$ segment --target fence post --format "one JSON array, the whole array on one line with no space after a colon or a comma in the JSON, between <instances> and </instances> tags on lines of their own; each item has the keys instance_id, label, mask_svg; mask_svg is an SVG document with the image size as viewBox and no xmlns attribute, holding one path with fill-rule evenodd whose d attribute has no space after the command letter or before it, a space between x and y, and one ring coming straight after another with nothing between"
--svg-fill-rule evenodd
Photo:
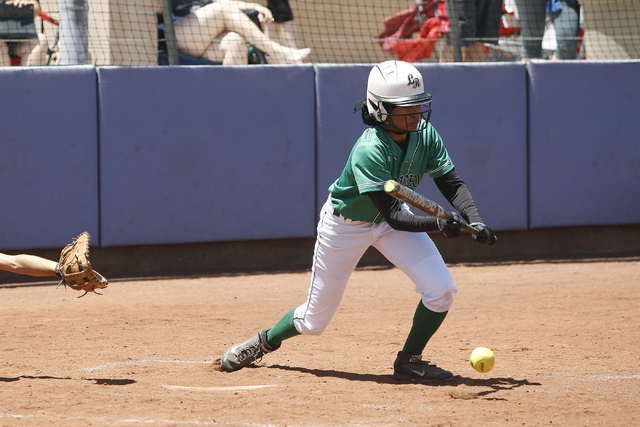
<instances>
[{"instance_id":1,"label":"fence post","mask_svg":"<svg viewBox=\"0 0 640 427\"><path fill-rule=\"evenodd\" d=\"M59 0L60 21L60 38L59 65L83 65L88 63L88 47L89 43L88 39L88 7L85 0Z\"/></svg>"},{"instance_id":2,"label":"fence post","mask_svg":"<svg viewBox=\"0 0 640 427\"><path fill-rule=\"evenodd\" d=\"M168 52L168 61L169 65L179 65L178 55L177 50L175 32L173 24L172 14L171 7L171 0L162 0L163 10L163 18L165 29L165 35Z\"/></svg>"},{"instance_id":3,"label":"fence post","mask_svg":"<svg viewBox=\"0 0 640 427\"><path fill-rule=\"evenodd\" d=\"M453 48L453 52L454 62L462 62L461 41L460 32L459 17L459 13L457 1L453 0L447 0L449 7L450 14L449 18L450 22L450 26L449 30L450 36L450 42Z\"/></svg>"}]
</instances>

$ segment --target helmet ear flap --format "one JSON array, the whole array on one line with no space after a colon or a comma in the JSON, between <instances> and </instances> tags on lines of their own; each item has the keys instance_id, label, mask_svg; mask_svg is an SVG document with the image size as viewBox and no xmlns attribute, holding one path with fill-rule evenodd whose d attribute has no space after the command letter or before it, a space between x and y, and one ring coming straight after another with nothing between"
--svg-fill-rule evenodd
<instances>
[{"instance_id":1,"label":"helmet ear flap","mask_svg":"<svg viewBox=\"0 0 640 427\"><path fill-rule=\"evenodd\" d=\"M375 102L370 97L367 101L367 107L370 115L374 117L378 122L383 122L387 117L387 112L385 108L383 103L377 100Z\"/></svg>"}]
</instances>

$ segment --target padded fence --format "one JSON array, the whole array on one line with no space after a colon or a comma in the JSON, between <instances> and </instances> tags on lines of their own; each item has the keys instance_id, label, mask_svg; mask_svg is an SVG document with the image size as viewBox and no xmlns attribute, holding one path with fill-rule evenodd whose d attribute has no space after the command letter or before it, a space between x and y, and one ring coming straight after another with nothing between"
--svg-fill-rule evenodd
<instances>
[{"instance_id":1,"label":"padded fence","mask_svg":"<svg viewBox=\"0 0 640 427\"><path fill-rule=\"evenodd\" d=\"M99 69L100 99L101 229L103 246L154 244L305 237L313 235L315 214L314 197L314 98L313 67L306 65L273 67L190 67L134 68L107 67Z\"/></svg>"},{"instance_id":2,"label":"padded fence","mask_svg":"<svg viewBox=\"0 0 640 427\"><path fill-rule=\"evenodd\" d=\"M43 15L36 14L31 23L32 41L39 40L43 47L34 44L28 50L43 52L32 56L14 49L9 57L2 49L6 42L24 42L19 32L0 34L0 64L43 65L47 63L62 65L79 64L141 66L164 64L207 64L224 62L228 65L266 62L274 64L305 62L317 63L374 63L393 58L414 62L517 61L523 58L612 60L640 58L640 2L632 0L487 0L481 3L487 8L475 11L475 2L460 0L260 0L256 2L230 2L205 0L40 0ZM281 48L312 49L309 55L282 55ZM259 48L267 56L253 55L253 48ZM0 10L0 23L9 14Z\"/></svg>"},{"instance_id":3,"label":"padded fence","mask_svg":"<svg viewBox=\"0 0 640 427\"><path fill-rule=\"evenodd\" d=\"M97 126L96 72L93 66L64 67L0 68L0 121L2 125L0 142L0 249L22 249L63 247L83 231L89 231L93 237L93 244L99 245L98 137Z\"/></svg>"},{"instance_id":4,"label":"padded fence","mask_svg":"<svg viewBox=\"0 0 640 427\"><path fill-rule=\"evenodd\" d=\"M32 67L0 69L0 116L4 125L0 141L0 250L59 248L86 229L97 246L144 245L199 242L314 237L318 209L327 196L327 188L340 173L351 147L365 127L352 107L364 96L369 65L323 65L249 67ZM536 61L525 63L481 64L420 64L428 90L434 95L432 122L441 134L462 178L468 183L486 222L498 231L553 227L640 223L640 129L636 118L640 115L639 61L558 62ZM425 179L418 191L448 206L429 179Z\"/></svg>"},{"instance_id":5,"label":"padded fence","mask_svg":"<svg viewBox=\"0 0 640 427\"><path fill-rule=\"evenodd\" d=\"M498 229L522 230L527 228L526 84L526 69L524 64L505 63L501 64L425 64L418 67L424 78L426 91L433 95L431 122L442 137L460 176L466 181L478 203L483 219ZM341 173L352 146L365 128L359 113L352 113L354 104L366 96L366 82L370 65L352 66L318 65L316 76L318 91L318 159L318 203L324 202L328 194L327 188ZM427 176L419 187L420 192L444 206L451 206L442 196L433 182Z\"/></svg>"},{"instance_id":6,"label":"padded fence","mask_svg":"<svg viewBox=\"0 0 640 427\"><path fill-rule=\"evenodd\" d=\"M640 74L640 61L626 62L592 62L583 67L571 62L555 63L534 62L530 64L529 106L530 174L530 224L531 228L588 225L628 224L640 222L640 123L640 86L637 81Z\"/></svg>"}]
</instances>

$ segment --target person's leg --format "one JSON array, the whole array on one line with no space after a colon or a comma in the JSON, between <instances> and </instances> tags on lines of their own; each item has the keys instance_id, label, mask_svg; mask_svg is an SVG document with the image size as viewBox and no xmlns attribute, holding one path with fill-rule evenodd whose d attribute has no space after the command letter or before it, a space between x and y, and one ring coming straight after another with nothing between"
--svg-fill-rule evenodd
<instances>
[{"instance_id":1,"label":"person's leg","mask_svg":"<svg viewBox=\"0 0 640 427\"><path fill-rule=\"evenodd\" d=\"M197 10L183 18L175 22L175 29L178 49L190 55L200 57L211 43L224 31L236 32L259 49L270 55L269 63L299 63L310 54L310 49L292 49L271 41L243 12L231 3L223 2L210 4Z\"/></svg>"},{"instance_id":2,"label":"person's leg","mask_svg":"<svg viewBox=\"0 0 640 427\"><path fill-rule=\"evenodd\" d=\"M293 20L292 20L281 23L277 22L270 22L265 27L265 33L267 37L285 46L296 49L299 49L298 38L295 24Z\"/></svg>"},{"instance_id":3,"label":"person's leg","mask_svg":"<svg viewBox=\"0 0 640 427\"><path fill-rule=\"evenodd\" d=\"M431 238L425 233L417 233L401 232L393 230L381 237L374 246L388 259L405 273L414 282L416 291L421 295L421 299L415 311L411 329L402 350L398 353L394 366L394 378L404 381L415 381L424 382L445 380L451 378L453 374L421 359L425 347L444 321L457 290L447 267Z\"/></svg>"},{"instance_id":4,"label":"person's leg","mask_svg":"<svg viewBox=\"0 0 640 427\"><path fill-rule=\"evenodd\" d=\"M47 40L45 34L39 33L37 38L32 38L18 44L17 52L21 59L21 65L26 66L41 66L46 64L46 58L48 47Z\"/></svg>"},{"instance_id":5,"label":"person's leg","mask_svg":"<svg viewBox=\"0 0 640 427\"><path fill-rule=\"evenodd\" d=\"M337 310L349 279L359 260L373 241L372 224L348 220L334 215L330 200L328 200L321 211L315 248L309 290L307 300L302 305L291 310L271 329L265 329L242 343L232 346L224 355L221 361L222 370L231 372L241 369L280 347L282 341L300 334L319 335L323 333Z\"/></svg>"},{"instance_id":6,"label":"person's leg","mask_svg":"<svg viewBox=\"0 0 640 427\"><path fill-rule=\"evenodd\" d=\"M522 51L521 55L523 59L534 58L542 58L542 40L545 28L546 6L547 0L515 0L521 28L522 40Z\"/></svg>"},{"instance_id":7,"label":"person's leg","mask_svg":"<svg viewBox=\"0 0 640 427\"><path fill-rule=\"evenodd\" d=\"M0 270L11 272L24 275L37 276L55 276L58 263L50 260L32 255L21 254L19 255L9 255L0 253Z\"/></svg>"},{"instance_id":8,"label":"person's leg","mask_svg":"<svg viewBox=\"0 0 640 427\"><path fill-rule=\"evenodd\" d=\"M554 54L554 59L567 60L572 60L577 58L578 52L578 41L580 26L580 6L571 4L565 0L562 0L562 10L550 14L556 32L557 48Z\"/></svg>"},{"instance_id":9,"label":"person's leg","mask_svg":"<svg viewBox=\"0 0 640 427\"><path fill-rule=\"evenodd\" d=\"M490 44L497 45L500 34L500 29L503 12L502 8L503 0L476 0L475 21L476 19L476 34L475 32L476 41L475 45L467 48L468 56L472 58L466 60L482 62L486 60L486 53L485 44Z\"/></svg>"},{"instance_id":10,"label":"person's leg","mask_svg":"<svg viewBox=\"0 0 640 427\"><path fill-rule=\"evenodd\" d=\"M462 58L463 62L484 62L486 58L486 53L484 43L480 42L477 42L472 45L464 47L462 50Z\"/></svg>"},{"instance_id":11,"label":"person's leg","mask_svg":"<svg viewBox=\"0 0 640 427\"><path fill-rule=\"evenodd\" d=\"M220 49L224 52L223 65L248 65L247 43L245 39L240 35L231 31L220 40Z\"/></svg>"},{"instance_id":12,"label":"person's leg","mask_svg":"<svg viewBox=\"0 0 640 427\"><path fill-rule=\"evenodd\" d=\"M265 34L271 39L283 45L291 48L298 49L298 38L292 10L288 0L267 0L267 6L273 17L273 21L268 23L265 26Z\"/></svg>"},{"instance_id":13,"label":"person's leg","mask_svg":"<svg viewBox=\"0 0 640 427\"><path fill-rule=\"evenodd\" d=\"M335 216L329 201L323 210L318 229L318 234L315 247L309 290L306 302L297 308L294 313L294 322L297 330L304 334L311 335L318 335L322 334L339 307L342 298L348 281L357 264L367 249L373 242L372 226L368 223L353 221Z\"/></svg>"},{"instance_id":14,"label":"person's leg","mask_svg":"<svg viewBox=\"0 0 640 427\"><path fill-rule=\"evenodd\" d=\"M437 248L427 233L416 233L391 230L380 237L373 246L385 257L408 276L414 284L416 292L421 295L422 302L429 310L440 313L447 311L451 306L457 289L454 285L450 272Z\"/></svg>"},{"instance_id":15,"label":"person's leg","mask_svg":"<svg viewBox=\"0 0 640 427\"><path fill-rule=\"evenodd\" d=\"M216 39L207 47L201 57L210 61L222 63L224 60L226 52L222 50L220 45L222 40ZM179 51L187 54L189 53L183 51L179 49Z\"/></svg>"},{"instance_id":16,"label":"person's leg","mask_svg":"<svg viewBox=\"0 0 640 427\"><path fill-rule=\"evenodd\" d=\"M0 67L10 66L11 64L11 60L9 54L9 47L7 43L2 40L0 40Z\"/></svg>"},{"instance_id":17,"label":"person's leg","mask_svg":"<svg viewBox=\"0 0 640 427\"><path fill-rule=\"evenodd\" d=\"M469 54L467 47L475 45L476 22L475 17L476 13L475 0L450 0L445 3L446 14L451 22L448 41L440 57L440 62L450 62L455 60L454 45L457 41L460 45L461 53L463 62L467 58L471 58L474 56ZM457 17L457 26L455 23L454 17Z\"/></svg>"}]
</instances>

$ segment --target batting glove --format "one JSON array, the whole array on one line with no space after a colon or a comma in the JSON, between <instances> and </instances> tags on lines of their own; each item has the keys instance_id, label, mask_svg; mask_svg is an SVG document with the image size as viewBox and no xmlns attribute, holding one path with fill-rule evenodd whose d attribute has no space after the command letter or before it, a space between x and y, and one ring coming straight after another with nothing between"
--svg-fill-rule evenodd
<instances>
[{"instance_id":1,"label":"batting glove","mask_svg":"<svg viewBox=\"0 0 640 427\"><path fill-rule=\"evenodd\" d=\"M450 212L449 214L453 219L453 221L438 218L437 222L438 228L446 237L450 238L459 237L462 224L460 217L456 212Z\"/></svg>"},{"instance_id":2,"label":"batting glove","mask_svg":"<svg viewBox=\"0 0 640 427\"><path fill-rule=\"evenodd\" d=\"M477 236L473 234L472 238L476 241L491 246L496 245L497 239L493 232L491 228L483 223L480 222L470 223L469 225L477 230L481 234Z\"/></svg>"}]
</instances>

